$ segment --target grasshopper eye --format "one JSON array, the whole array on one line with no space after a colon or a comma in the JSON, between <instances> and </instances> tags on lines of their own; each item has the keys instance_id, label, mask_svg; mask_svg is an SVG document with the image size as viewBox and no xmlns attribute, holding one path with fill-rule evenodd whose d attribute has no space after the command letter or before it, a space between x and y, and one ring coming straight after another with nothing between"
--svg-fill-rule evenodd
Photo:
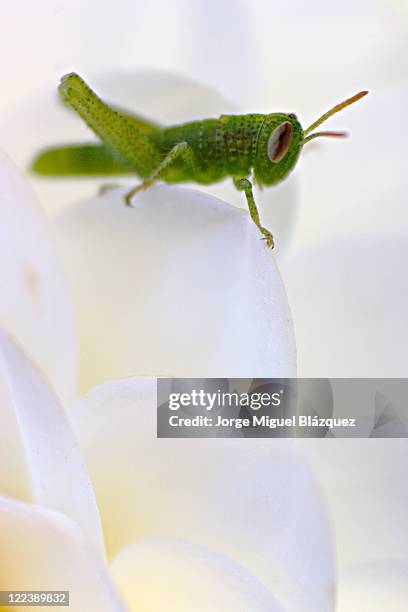
<instances>
[{"instance_id":1,"label":"grasshopper eye","mask_svg":"<svg viewBox=\"0 0 408 612\"><path fill-rule=\"evenodd\" d=\"M269 159L274 163L281 161L288 151L293 134L292 124L289 122L284 122L274 130L268 140L267 151Z\"/></svg>"}]
</instances>

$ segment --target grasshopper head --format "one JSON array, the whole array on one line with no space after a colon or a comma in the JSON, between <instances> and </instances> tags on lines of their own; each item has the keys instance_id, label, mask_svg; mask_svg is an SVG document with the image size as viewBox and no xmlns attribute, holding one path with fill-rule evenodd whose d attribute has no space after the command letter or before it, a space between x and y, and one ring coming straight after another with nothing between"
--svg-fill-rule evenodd
<instances>
[{"instance_id":1,"label":"grasshopper head","mask_svg":"<svg viewBox=\"0 0 408 612\"><path fill-rule=\"evenodd\" d=\"M295 166L302 148L306 143L317 137L345 137L347 133L341 132L323 131L311 133L318 126L334 114L365 96L368 92L362 91L329 110L304 131L295 114L275 113L266 116L258 138L254 170L256 182L260 185L273 185L284 179Z\"/></svg>"},{"instance_id":2,"label":"grasshopper head","mask_svg":"<svg viewBox=\"0 0 408 612\"><path fill-rule=\"evenodd\" d=\"M254 167L254 173L256 182L261 185L272 185L281 181L289 174L296 164L301 150L303 137L303 130L297 118L294 114L274 113L266 116L258 138L256 156Z\"/></svg>"}]
</instances>

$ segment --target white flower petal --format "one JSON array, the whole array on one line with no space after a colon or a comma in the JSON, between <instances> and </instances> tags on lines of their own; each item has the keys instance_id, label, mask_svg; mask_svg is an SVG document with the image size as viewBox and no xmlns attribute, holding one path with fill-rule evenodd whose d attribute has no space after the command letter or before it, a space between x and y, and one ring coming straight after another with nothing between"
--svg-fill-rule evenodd
<instances>
[{"instance_id":1,"label":"white flower petal","mask_svg":"<svg viewBox=\"0 0 408 612\"><path fill-rule=\"evenodd\" d=\"M406 526L406 517L408 505L408 439L349 439L331 440L299 440L298 443L307 457L326 497L336 536L336 545L339 563L365 562L387 558L403 559L408 557L408 532Z\"/></svg>"},{"instance_id":2,"label":"white flower petal","mask_svg":"<svg viewBox=\"0 0 408 612\"><path fill-rule=\"evenodd\" d=\"M318 490L310 472L291 450L291 440L185 439L156 439L155 380L129 379L122 381L113 381L94 389L74 404L70 412L75 431L85 454L93 480L106 534L107 544L111 554L138 537L149 536L169 536L187 539L210 547L232 558L261 580L288 609L305 612L330 611L333 605L334 587L333 554L329 528Z\"/></svg>"},{"instance_id":3,"label":"white flower petal","mask_svg":"<svg viewBox=\"0 0 408 612\"><path fill-rule=\"evenodd\" d=\"M113 574L123 598L131 612L148 612L152 610L159 612L213 612L217 610L227 612L284 612L282 608L267 589L247 571L226 557L202 546L198 546L189 542L167 538L149 538L138 540L121 550L113 561L112 568Z\"/></svg>"},{"instance_id":4,"label":"white flower petal","mask_svg":"<svg viewBox=\"0 0 408 612\"><path fill-rule=\"evenodd\" d=\"M25 482L29 479L30 498L37 503L63 512L76 521L99 549L103 551L103 542L98 511L92 487L87 471L70 426L61 406L47 383L29 360L0 327L0 387L4 402L1 406L0 420L11 424L11 437L7 442L7 432L1 432L6 441L5 450L0 451L9 466L8 454L14 467L22 469L22 443L26 460L26 467L23 473L13 473L14 478ZM11 474L1 488L2 493L14 494L14 490L10 488ZM16 424L20 433L17 437Z\"/></svg>"},{"instance_id":5,"label":"white flower petal","mask_svg":"<svg viewBox=\"0 0 408 612\"><path fill-rule=\"evenodd\" d=\"M317 244L314 248L299 249L293 256L282 263L282 273L292 311L297 341L299 362L299 375L306 377L408 377L408 327L406 323L406 313L408 309L408 279L405 268L400 264L408 258L408 243L406 237L383 234L375 238L361 236L339 239Z\"/></svg>"},{"instance_id":6,"label":"white flower petal","mask_svg":"<svg viewBox=\"0 0 408 612\"><path fill-rule=\"evenodd\" d=\"M0 269L1 288L0 311L0 321L22 344L25 349L36 361L53 382L58 391L65 395L73 392L76 381L76 343L72 308L63 270L46 221L28 184L5 155L0 152L0 242L1 246Z\"/></svg>"},{"instance_id":7,"label":"white flower petal","mask_svg":"<svg viewBox=\"0 0 408 612\"><path fill-rule=\"evenodd\" d=\"M289 376L295 374L295 347L288 304L274 259L248 215L221 201L196 191L177 187L155 186L136 196L134 208L124 206L124 191L116 190L102 197L83 202L67 210L57 219L57 233L75 299L81 344L82 389L112 377L123 377L138 373L152 375L161 374L179 376L247 376Z\"/></svg>"},{"instance_id":8,"label":"white flower petal","mask_svg":"<svg viewBox=\"0 0 408 612\"><path fill-rule=\"evenodd\" d=\"M403 115L407 89L400 85L373 92L346 119L353 137L351 141L307 156L302 169L302 204L297 231L293 241L294 251L280 264L293 315L298 349L300 374L309 377L406 377L408 365L406 312L408 305L408 283L402 262L407 259L407 174L404 168L406 125L398 119ZM338 556L341 562L364 561L386 557L405 558L408 550L405 510L408 503L407 443L403 440L362 440L308 441L300 442L309 457L327 498L336 533ZM399 122L398 138L389 138L395 121ZM375 407L373 402L365 410Z\"/></svg>"},{"instance_id":9,"label":"white flower petal","mask_svg":"<svg viewBox=\"0 0 408 612\"><path fill-rule=\"evenodd\" d=\"M0 492L6 495L24 500L29 501L31 497L30 480L26 462L26 455L24 449L8 382L8 376L3 365L3 360L0 353Z\"/></svg>"},{"instance_id":10,"label":"white flower petal","mask_svg":"<svg viewBox=\"0 0 408 612\"><path fill-rule=\"evenodd\" d=\"M353 565L342 569L340 573L340 583L338 607L338 612L383 612L387 610L394 612L406 612L408 597L408 560L402 561L385 560L381 562Z\"/></svg>"},{"instance_id":11,"label":"white flower petal","mask_svg":"<svg viewBox=\"0 0 408 612\"><path fill-rule=\"evenodd\" d=\"M0 576L0 590L70 590L70 612L124 612L125 608L114 591L109 574L103 560L87 542L87 538L74 522L62 514L32 505L0 497L0 544L2 560Z\"/></svg>"}]
</instances>

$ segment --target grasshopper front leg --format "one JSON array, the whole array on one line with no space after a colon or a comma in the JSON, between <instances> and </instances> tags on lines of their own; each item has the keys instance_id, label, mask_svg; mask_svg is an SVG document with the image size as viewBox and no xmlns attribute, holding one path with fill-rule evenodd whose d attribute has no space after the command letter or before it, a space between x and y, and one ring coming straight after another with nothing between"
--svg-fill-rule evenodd
<instances>
[{"instance_id":1,"label":"grasshopper front leg","mask_svg":"<svg viewBox=\"0 0 408 612\"><path fill-rule=\"evenodd\" d=\"M169 166L178 158L183 158L193 166L194 164L194 158L192 149L186 142L182 142L175 145L163 159L147 179L146 179L140 184L130 190L125 197L125 201L127 205L131 205L131 200L135 194L141 190L144 190L151 186L154 182L162 178Z\"/></svg>"},{"instance_id":2,"label":"grasshopper front leg","mask_svg":"<svg viewBox=\"0 0 408 612\"><path fill-rule=\"evenodd\" d=\"M265 228L261 224L258 211L256 205L253 194L252 185L250 181L246 178L233 178L234 184L239 191L244 191L246 197L250 215L252 219L259 229L262 234L263 234L263 238L266 242L267 246L272 249L274 248L274 240L272 234Z\"/></svg>"}]
</instances>

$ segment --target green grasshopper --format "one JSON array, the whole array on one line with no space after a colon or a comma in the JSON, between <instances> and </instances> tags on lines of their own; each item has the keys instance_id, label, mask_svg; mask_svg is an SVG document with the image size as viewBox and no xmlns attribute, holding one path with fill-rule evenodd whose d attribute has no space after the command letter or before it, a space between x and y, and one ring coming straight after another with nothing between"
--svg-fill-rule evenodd
<instances>
[{"instance_id":1,"label":"green grasshopper","mask_svg":"<svg viewBox=\"0 0 408 612\"><path fill-rule=\"evenodd\" d=\"M61 79L59 91L63 98L82 118L102 142L101 144L84 144L55 147L42 151L34 160L32 168L37 174L59 176L75 175L90 176L134 173L143 179L141 183L129 191L125 197L126 204L130 204L133 197L139 190L147 188L158 180L173 183L192 181L201 184L210 184L231 176L237 189L245 193L250 214L270 249L275 245L272 235L261 223L249 178L252 173L255 183L261 187L273 185L283 180L293 169L305 144L318 137L343 137L346 133L329 131L311 132L328 118L366 95L368 91L363 91L335 106L304 131L295 114L289 113L222 115L218 118L205 119L168 127L162 127L141 117L110 107L95 94L78 74L70 73Z\"/></svg>"}]
</instances>

